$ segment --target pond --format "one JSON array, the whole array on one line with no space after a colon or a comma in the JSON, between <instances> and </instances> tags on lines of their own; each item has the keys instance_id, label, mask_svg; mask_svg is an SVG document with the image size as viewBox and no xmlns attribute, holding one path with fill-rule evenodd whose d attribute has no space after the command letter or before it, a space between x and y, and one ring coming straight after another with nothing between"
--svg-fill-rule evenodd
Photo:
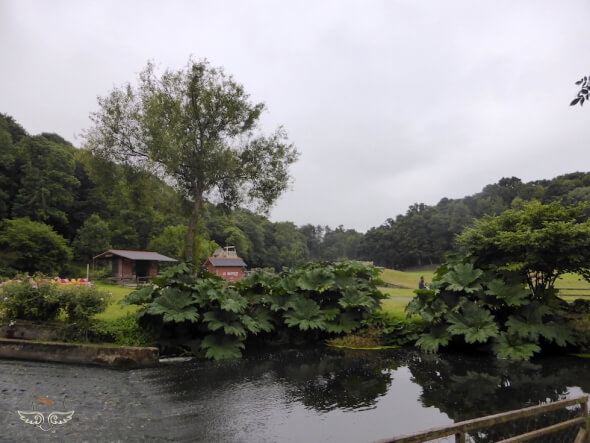
<instances>
[{"instance_id":1,"label":"pond","mask_svg":"<svg viewBox=\"0 0 590 443\"><path fill-rule=\"evenodd\" d=\"M590 393L589 361L570 357L540 359L533 362L514 362L475 356L428 354L403 349L367 352L326 349L292 350L250 355L241 360L215 362L195 361L167 364L156 368L122 371L91 367L17 361L0 361L0 417L1 441L192 441L211 442L367 442L481 416ZM44 422L40 426L26 423L19 418L18 410L43 413ZM475 441L495 441L502 432L525 431L512 424L508 428L474 436ZM74 411L71 420L61 424L48 424L49 413Z\"/></svg>"}]
</instances>

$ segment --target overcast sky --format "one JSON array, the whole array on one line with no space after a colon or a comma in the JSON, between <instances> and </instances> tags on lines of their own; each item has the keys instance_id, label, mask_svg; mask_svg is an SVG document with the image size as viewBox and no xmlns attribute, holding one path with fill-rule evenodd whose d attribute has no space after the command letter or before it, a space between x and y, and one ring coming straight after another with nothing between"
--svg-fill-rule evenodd
<instances>
[{"instance_id":1,"label":"overcast sky","mask_svg":"<svg viewBox=\"0 0 590 443\"><path fill-rule=\"evenodd\" d=\"M442 197L459 198L479 192L486 185L512 175L526 181L550 178L574 171L590 171L590 109L567 106L577 91L574 82L590 72L590 1L495 0L393 1L358 0L210 1L0 0L0 112L13 116L29 133L55 132L81 147L80 133L90 125L89 113L97 109L97 97L126 82L134 83L149 59L163 68L182 69L191 55L225 68L256 100L265 102L264 126L269 132L282 124L302 156L292 168L294 183L271 212L271 220L338 226L364 231L404 212L412 203L436 204Z\"/></svg>"}]
</instances>

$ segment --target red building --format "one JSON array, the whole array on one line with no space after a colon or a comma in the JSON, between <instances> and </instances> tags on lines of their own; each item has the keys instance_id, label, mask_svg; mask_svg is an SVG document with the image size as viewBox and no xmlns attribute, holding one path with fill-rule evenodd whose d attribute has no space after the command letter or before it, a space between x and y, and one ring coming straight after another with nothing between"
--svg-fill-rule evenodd
<instances>
[{"instance_id":1,"label":"red building","mask_svg":"<svg viewBox=\"0 0 590 443\"><path fill-rule=\"evenodd\" d=\"M244 270L247 265L240 257L238 257L234 246L229 246L222 249L219 249L214 252L213 256L208 258L205 263L205 267L208 272L218 275L227 281L234 282L241 280L244 276Z\"/></svg>"},{"instance_id":2,"label":"red building","mask_svg":"<svg viewBox=\"0 0 590 443\"><path fill-rule=\"evenodd\" d=\"M159 262L178 262L174 259L155 252L147 251L138 251L110 249L92 258L94 260L106 260L108 265L112 271L112 278L120 280L128 279L143 280L157 275Z\"/></svg>"}]
</instances>

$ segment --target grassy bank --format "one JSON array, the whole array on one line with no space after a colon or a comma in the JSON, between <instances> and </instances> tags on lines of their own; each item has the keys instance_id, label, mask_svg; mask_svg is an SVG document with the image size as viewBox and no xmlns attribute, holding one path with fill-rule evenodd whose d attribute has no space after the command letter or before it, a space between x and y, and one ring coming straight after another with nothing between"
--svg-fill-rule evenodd
<instances>
[{"instance_id":1,"label":"grassy bank","mask_svg":"<svg viewBox=\"0 0 590 443\"><path fill-rule=\"evenodd\" d=\"M126 287L117 285L100 283L95 283L95 286L111 295L111 302L103 313L98 314L94 317L100 320L111 321L126 316L127 314L136 312L140 307L135 305L125 306L119 304L119 301L123 299L128 294L135 290L135 288Z\"/></svg>"}]
</instances>

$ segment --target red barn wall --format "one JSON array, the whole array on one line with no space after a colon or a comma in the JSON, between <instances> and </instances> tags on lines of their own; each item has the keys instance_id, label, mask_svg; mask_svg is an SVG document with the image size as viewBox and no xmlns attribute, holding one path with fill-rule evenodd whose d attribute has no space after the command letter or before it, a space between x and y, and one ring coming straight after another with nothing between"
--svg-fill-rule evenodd
<instances>
[{"instance_id":1,"label":"red barn wall","mask_svg":"<svg viewBox=\"0 0 590 443\"><path fill-rule=\"evenodd\" d=\"M208 272L215 274L219 276L227 281L234 282L241 280L244 276L244 272L243 268L239 266L231 267L230 266L216 267L212 264L208 262L206 267Z\"/></svg>"}]
</instances>

